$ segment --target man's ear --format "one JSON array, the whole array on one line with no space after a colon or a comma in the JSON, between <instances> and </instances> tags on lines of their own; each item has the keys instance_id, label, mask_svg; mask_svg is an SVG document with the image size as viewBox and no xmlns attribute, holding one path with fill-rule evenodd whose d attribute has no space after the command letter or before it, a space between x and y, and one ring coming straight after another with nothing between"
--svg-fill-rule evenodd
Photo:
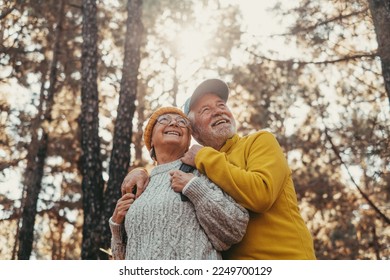
<instances>
[{"instance_id":1,"label":"man's ear","mask_svg":"<svg viewBox=\"0 0 390 280\"><path fill-rule=\"evenodd\" d=\"M192 137L193 137L197 142L199 138L199 134L197 130L195 129L194 128L191 132Z\"/></svg>"},{"instance_id":2,"label":"man's ear","mask_svg":"<svg viewBox=\"0 0 390 280\"><path fill-rule=\"evenodd\" d=\"M188 146L190 146L192 138L191 132L190 134L189 132L188 139Z\"/></svg>"}]
</instances>

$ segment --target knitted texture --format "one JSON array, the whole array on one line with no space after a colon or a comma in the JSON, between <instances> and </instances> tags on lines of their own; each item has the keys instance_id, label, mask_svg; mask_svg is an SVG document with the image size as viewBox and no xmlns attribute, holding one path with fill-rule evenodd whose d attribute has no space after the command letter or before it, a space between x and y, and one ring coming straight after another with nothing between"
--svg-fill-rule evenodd
<instances>
[{"instance_id":1,"label":"knitted texture","mask_svg":"<svg viewBox=\"0 0 390 280\"><path fill-rule=\"evenodd\" d=\"M180 195L171 189L169 171L178 169L182 162L178 160L171 163L156 166L151 172L150 181L145 191L133 204L127 213L124 225L127 235L127 240L123 240L123 235L121 231L121 225L116 225L110 221L110 225L112 233L112 251L115 259L132 259L137 260L146 259L150 260L165 259L221 259L221 255L217 250L223 250L240 241L244 235L249 216L246 210L240 206L209 181L204 178L196 178L191 185L186 188L186 193L191 201L181 202ZM214 208L211 212L209 207Z\"/></svg>"}]
</instances>

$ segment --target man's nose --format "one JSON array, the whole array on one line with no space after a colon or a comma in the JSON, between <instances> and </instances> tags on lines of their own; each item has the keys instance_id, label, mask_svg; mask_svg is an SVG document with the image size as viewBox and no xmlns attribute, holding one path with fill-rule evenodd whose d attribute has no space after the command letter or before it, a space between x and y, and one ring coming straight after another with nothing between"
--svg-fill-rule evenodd
<instances>
[{"instance_id":1,"label":"man's nose","mask_svg":"<svg viewBox=\"0 0 390 280\"><path fill-rule=\"evenodd\" d=\"M217 106L213 108L212 109L213 115L220 115L224 113L225 113L224 109Z\"/></svg>"}]
</instances>

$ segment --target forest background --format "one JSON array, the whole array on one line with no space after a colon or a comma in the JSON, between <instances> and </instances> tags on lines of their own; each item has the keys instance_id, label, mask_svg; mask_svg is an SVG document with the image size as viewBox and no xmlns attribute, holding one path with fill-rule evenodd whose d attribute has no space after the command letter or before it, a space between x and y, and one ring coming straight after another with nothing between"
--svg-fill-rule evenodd
<instances>
[{"instance_id":1,"label":"forest background","mask_svg":"<svg viewBox=\"0 0 390 280\"><path fill-rule=\"evenodd\" d=\"M390 259L390 1L364 0L286 0L282 1L216 0L205 1L185 0L53 0L15 1L0 0L0 259L107 259L110 236L107 222L120 195L120 185L128 170L138 166L151 166L152 162L142 143L142 133L145 121L156 108L165 105L181 106L197 84L206 78L217 77L224 79L231 88L230 106L238 121L238 133L243 135L263 128L273 132L281 144L291 167L302 214L313 236L318 259Z\"/></svg>"}]
</instances>

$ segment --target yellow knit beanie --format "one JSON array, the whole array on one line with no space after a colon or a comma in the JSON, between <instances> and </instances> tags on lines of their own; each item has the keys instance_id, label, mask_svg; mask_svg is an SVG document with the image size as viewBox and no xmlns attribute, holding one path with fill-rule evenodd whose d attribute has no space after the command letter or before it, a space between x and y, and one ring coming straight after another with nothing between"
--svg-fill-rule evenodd
<instances>
[{"instance_id":1,"label":"yellow knit beanie","mask_svg":"<svg viewBox=\"0 0 390 280\"><path fill-rule=\"evenodd\" d=\"M177 114L181 116L185 119L188 120L187 116L179 109L175 107L162 107L158 109L150 116L150 117L148 122L144 130L144 142L149 152L151 149L151 138L153 129L156 123L158 118L162 115L171 113L173 114Z\"/></svg>"}]
</instances>

